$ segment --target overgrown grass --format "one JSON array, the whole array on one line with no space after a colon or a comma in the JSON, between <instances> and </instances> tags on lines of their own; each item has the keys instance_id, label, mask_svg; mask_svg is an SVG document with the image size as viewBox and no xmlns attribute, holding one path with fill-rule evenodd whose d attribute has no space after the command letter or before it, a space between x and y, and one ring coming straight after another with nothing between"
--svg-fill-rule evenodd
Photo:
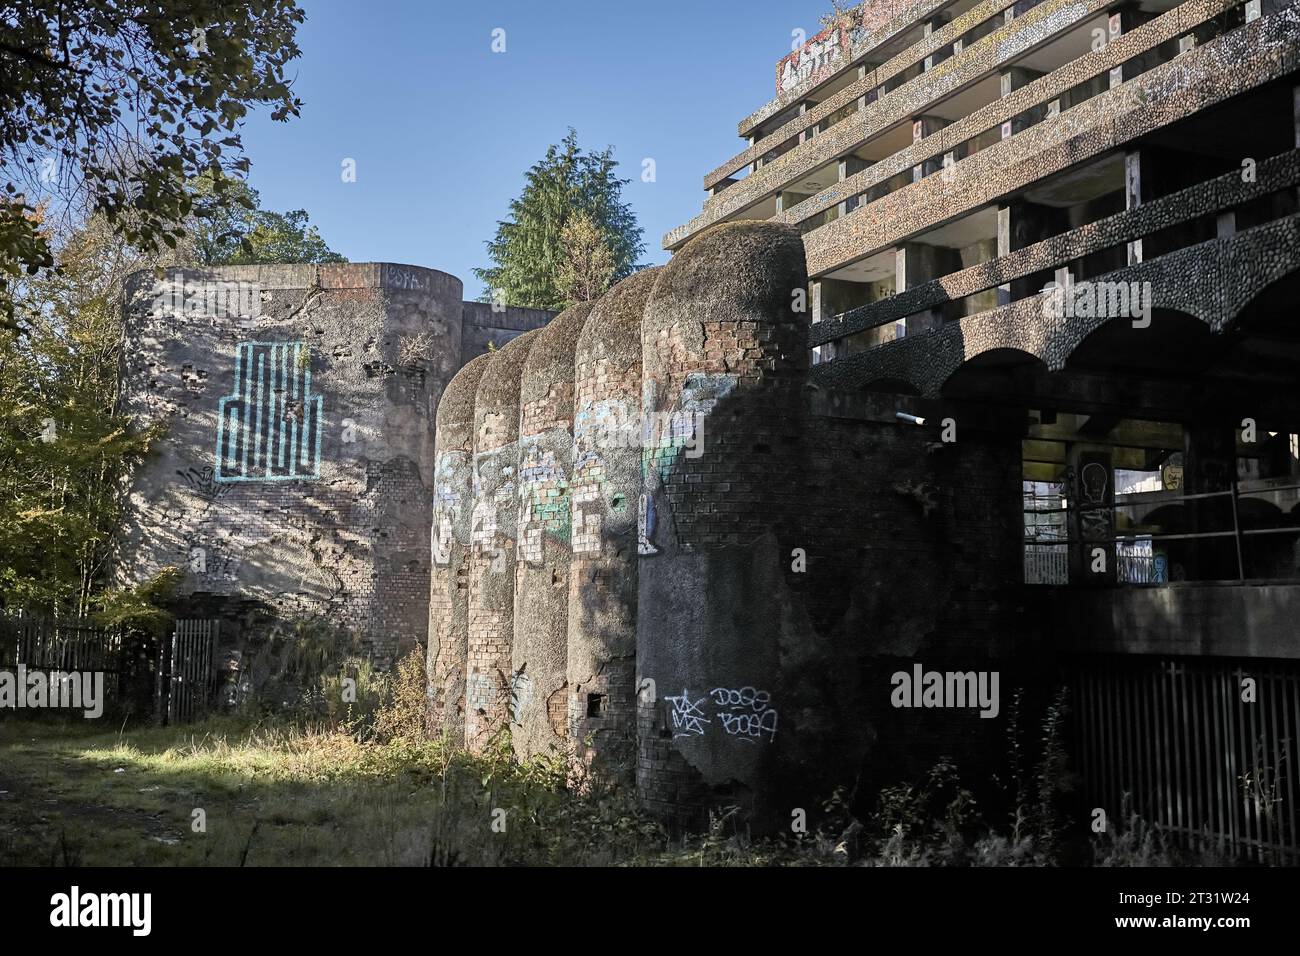
<instances>
[{"instance_id":1,"label":"overgrown grass","mask_svg":"<svg viewBox=\"0 0 1300 956\"><path fill-rule=\"evenodd\" d=\"M630 792L590 784L574 788L566 761L558 757L516 763L504 737L476 756L446 741L424 739L422 668L408 661L393 675L384 706L372 715L294 724L227 718L181 728L111 730L81 722L0 723L0 853L0 865L654 865L743 866L766 865L971 866L1054 865L1065 861L1115 866L1184 862L1158 831L1131 815L1116 833L1084 840L1072 859L1061 855L1065 825L1053 807L1065 776L1062 754L1052 745L1061 714L1051 710L1042 727L1049 738L1041 761L1025 775L1014 821L1007 827L986 826L951 762L941 762L923 780L882 790L874 814L859 822L848 814L842 791L829 796L820 824L807 834L759 839L750 836L734 811L719 811L707 833L677 839L636 809Z\"/></svg>"}]
</instances>

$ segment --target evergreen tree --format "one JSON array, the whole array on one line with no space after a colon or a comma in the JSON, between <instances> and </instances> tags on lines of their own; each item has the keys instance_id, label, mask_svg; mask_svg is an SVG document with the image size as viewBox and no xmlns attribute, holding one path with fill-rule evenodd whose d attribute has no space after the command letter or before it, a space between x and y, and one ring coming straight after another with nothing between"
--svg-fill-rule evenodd
<instances>
[{"instance_id":1,"label":"evergreen tree","mask_svg":"<svg viewBox=\"0 0 1300 956\"><path fill-rule=\"evenodd\" d=\"M571 303L560 276L568 256L564 240L565 227L573 217L583 213L595 227L613 265L610 281L618 281L637 270L637 258L645 251L641 230L629 205L622 201L622 189L630 180L617 178L612 146L598 153L584 153L578 144L576 132L571 128L562 143L550 146L543 159L528 171L523 192L510 206L510 219L499 222L495 238L485 244L494 266L473 272L487 287L482 301L500 300L510 305L559 310Z\"/></svg>"}]
</instances>

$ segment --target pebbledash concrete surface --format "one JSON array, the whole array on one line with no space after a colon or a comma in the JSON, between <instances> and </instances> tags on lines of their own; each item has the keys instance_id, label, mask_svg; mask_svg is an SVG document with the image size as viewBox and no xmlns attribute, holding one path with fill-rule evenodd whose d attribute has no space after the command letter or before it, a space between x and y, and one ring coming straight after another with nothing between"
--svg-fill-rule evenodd
<instances>
[{"instance_id":1,"label":"pebbledash concrete surface","mask_svg":"<svg viewBox=\"0 0 1300 956\"><path fill-rule=\"evenodd\" d=\"M127 405L173 427L133 487L125 577L186 563L188 591L268 604L284 614L322 607L368 636L381 657L426 641L431 727L477 749L508 726L517 754L565 753L577 771L635 787L645 807L679 825L700 826L716 808L738 805L755 829L781 829L846 785L855 808L869 811L881 786L916 780L947 757L990 809L1005 795L1009 731L1034 740L1048 705L1062 693L1080 809L1135 810L1175 834L1210 838L1255 860L1293 859L1300 850L1300 765L1289 748L1300 735L1300 394L1300 327L1300 4L1233 0L925 0L863 5L778 63L776 98L740 123L745 149L705 177L705 211L663 239L673 258L556 317L507 311L495 352L479 359L489 313L460 304L460 283L438 272L386 265L217 271L200 278L257 285L258 314L225 316L172 308L151 284L132 300Z\"/></svg>"},{"instance_id":2,"label":"pebbledash concrete surface","mask_svg":"<svg viewBox=\"0 0 1300 956\"><path fill-rule=\"evenodd\" d=\"M551 312L463 303L461 280L435 270L389 263L228 267L137 274L128 288L122 405L137 421L165 427L147 463L132 478L117 570L124 583L140 583L170 565L186 570L181 589L193 613L227 619L227 637L270 614L283 620L321 615L357 634L381 663L427 641L432 553L430 535L435 463L434 414L447 381L475 356L549 320Z\"/></svg>"}]
</instances>

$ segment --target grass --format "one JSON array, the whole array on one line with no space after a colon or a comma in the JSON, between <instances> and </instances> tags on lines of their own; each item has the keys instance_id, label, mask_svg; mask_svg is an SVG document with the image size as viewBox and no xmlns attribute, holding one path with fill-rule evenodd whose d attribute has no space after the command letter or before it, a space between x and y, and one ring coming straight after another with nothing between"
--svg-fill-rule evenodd
<instances>
[{"instance_id":1,"label":"grass","mask_svg":"<svg viewBox=\"0 0 1300 956\"><path fill-rule=\"evenodd\" d=\"M565 761L544 758L516 764L504 739L479 756L410 731L410 720L390 721L388 739L331 728L224 718L178 728L109 729L86 722L0 722L0 865L83 866L578 865L725 866L804 865L930 866L1163 865L1180 862L1224 863L1204 857L1184 860L1155 829L1133 815L1120 830L1060 853L1059 830L1031 803L1003 833L981 822L951 763L941 763L922 781L885 789L872 818L854 823L837 793L828 802L824 826L804 836L754 839L724 810L706 833L675 839L637 810L627 790L567 787Z\"/></svg>"},{"instance_id":2,"label":"grass","mask_svg":"<svg viewBox=\"0 0 1300 956\"><path fill-rule=\"evenodd\" d=\"M516 766L501 749L476 757L435 742L361 743L348 732L263 726L220 720L184 728L91 733L76 725L8 722L0 728L0 791L0 858L0 865L415 865L621 862L665 848L667 839L657 825L636 815L625 798L613 793L580 798L563 789L563 766L546 760ZM491 826L498 808L506 809L504 828Z\"/></svg>"}]
</instances>

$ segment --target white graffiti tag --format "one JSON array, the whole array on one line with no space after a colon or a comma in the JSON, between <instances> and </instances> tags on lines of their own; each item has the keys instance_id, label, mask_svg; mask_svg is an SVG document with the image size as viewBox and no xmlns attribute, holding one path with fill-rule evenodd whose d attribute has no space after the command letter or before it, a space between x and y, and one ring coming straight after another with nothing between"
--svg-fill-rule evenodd
<instances>
[{"instance_id":1,"label":"white graffiti tag","mask_svg":"<svg viewBox=\"0 0 1300 956\"><path fill-rule=\"evenodd\" d=\"M684 689L681 696L668 696L664 698L671 706L674 737L693 736L702 736L705 732L704 724L711 723L704 715L699 705L705 702L706 697L692 702L688 690Z\"/></svg>"},{"instance_id":2,"label":"white graffiti tag","mask_svg":"<svg viewBox=\"0 0 1300 956\"><path fill-rule=\"evenodd\" d=\"M749 742L753 742L765 739L769 742L774 739L777 730L778 712L769 706L771 699L770 693L750 686L738 688L715 687L710 693L716 708L716 714L727 734Z\"/></svg>"}]
</instances>

